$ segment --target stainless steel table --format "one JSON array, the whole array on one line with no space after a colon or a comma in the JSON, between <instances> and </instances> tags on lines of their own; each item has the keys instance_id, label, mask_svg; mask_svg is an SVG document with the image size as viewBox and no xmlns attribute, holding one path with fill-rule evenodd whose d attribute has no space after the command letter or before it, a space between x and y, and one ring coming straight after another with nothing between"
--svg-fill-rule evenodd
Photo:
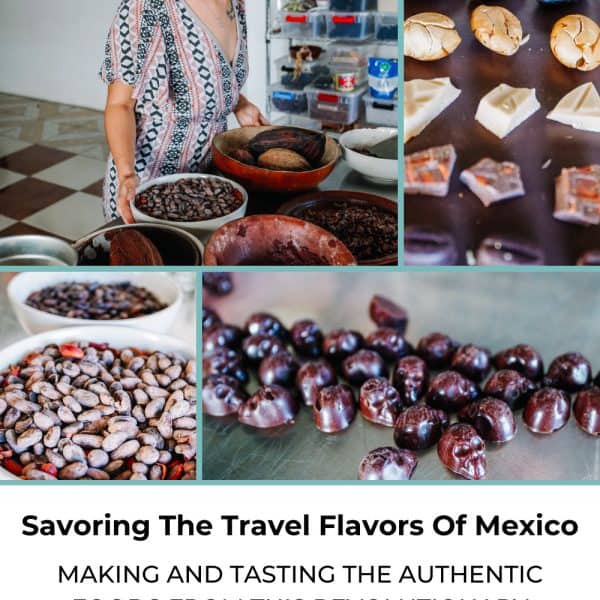
<instances>
[{"instance_id":1,"label":"stainless steel table","mask_svg":"<svg viewBox=\"0 0 600 600\"><path fill-rule=\"evenodd\" d=\"M353 327L367 334L373 327L366 312L372 293L382 293L394 298L411 312L408 337L413 342L426 333L438 330L448 333L462 343L477 342L495 351L520 342L530 343L539 349L547 364L557 355L570 350L579 350L591 360L596 371L600 368L600 273L525 273L521 274L465 273L237 273L235 277L236 289L232 295L223 299L205 298L205 303L215 308L225 320L241 325L247 315L256 310L271 310L288 325L301 316L315 318L325 330L341 327ZM203 418L204 479L355 480L359 461L369 451L382 445L393 445L392 430L366 423L359 415L348 431L335 435L323 435L312 424L310 411L304 406L294 426L282 432L259 432L233 422L207 417ZM600 441L579 431L572 419L562 431L549 436L535 436L523 427L520 414L517 438L505 446L488 448L489 480L600 480ZM454 477L441 466L434 449L421 454L414 480L448 480Z\"/></svg>"}]
</instances>

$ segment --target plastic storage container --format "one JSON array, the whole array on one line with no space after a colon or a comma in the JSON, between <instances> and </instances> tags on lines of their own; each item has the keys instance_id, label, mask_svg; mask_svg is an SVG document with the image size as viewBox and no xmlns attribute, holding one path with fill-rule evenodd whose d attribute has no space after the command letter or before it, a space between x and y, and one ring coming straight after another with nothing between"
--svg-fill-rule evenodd
<instances>
[{"instance_id":1,"label":"plastic storage container","mask_svg":"<svg viewBox=\"0 0 600 600\"><path fill-rule=\"evenodd\" d=\"M281 11L281 26L282 34L294 38L301 38L308 39L320 36L315 33L315 28L319 26L319 19L315 18L313 11L300 12Z\"/></svg>"},{"instance_id":2,"label":"plastic storage container","mask_svg":"<svg viewBox=\"0 0 600 600\"><path fill-rule=\"evenodd\" d=\"M308 106L307 91L290 88L278 83L271 86L269 92L273 108L278 111L288 113L297 114L306 113Z\"/></svg>"},{"instance_id":3,"label":"plastic storage container","mask_svg":"<svg viewBox=\"0 0 600 600\"><path fill-rule=\"evenodd\" d=\"M396 42L398 39L398 16L397 12L383 12L375 14L375 38L379 41L385 41Z\"/></svg>"},{"instance_id":4,"label":"plastic storage container","mask_svg":"<svg viewBox=\"0 0 600 600\"><path fill-rule=\"evenodd\" d=\"M337 92L334 90L322 90L311 86L306 89L308 100L308 107L309 117L324 122L330 122L345 125L350 125L359 119L361 115L361 99L366 91L366 85L351 92Z\"/></svg>"},{"instance_id":5,"label":"plastic storage container","mask_svg":"<svg viewBox=\"0 0 600 600\"><path fill-rule=\"evenodd\" d=\"M371 124L378 125L382 125L392 127L398 127L398 102L397 98L390 100L383 100L374 98L368 95L364 95L364 100L366 108L366 121Z\"/></svg>"},{"instance_id":6,"label":"plastic storage container","mask_svg":"<svg viewBox=\"0 0 600 600\"><path fill-rule=\"evenodd\" d=\"M287 56L279 59L275 63L277 75L280 79L282 85L295 89L302 89L311 83L318 75L328 75L330 70L326 63L322 61L303 61L299 68L296 61Z\"/></svg>"},{"instance_id":7,"label":"plastic storage container","mask_svg":"<svg viewBox=\"0 0 600 600\"><path fill-rule=\"evenodd\" d=\"M357 67L368 66L368 58L375 55L375 46L372 44L361 44L351 45L339 43L333 43L328 48L329 63L333 66Z\"/></svg>"},{"instance_id":8,"label":"plastic storage container","mask_svg":"<svg viewBox=\"0 0 600 600\"><path fill-rule=\"evenodd\" d=\"M377 0L330 0L329 6L330 10L346 12L357 12L368 11L377 9Z\"/></svg>"},{"instance_id":9,"label":"plastic storage container","mask_svg":"<svg viewBox=\"0 0 600 600\"><path fill-rule=\"evenodd\" d=\"M365 12L342 13L340 12L331 12L326 15L327 31L327 36L331 39L339 39L364 40L372 38L374 31L374 22L373 13Z\"/></svg>"},{"instance_id":10,"label":"plastic storage container","mask_svg":"<svg viewBox=\"0 0 600 600\"><path fill-rule=\"evenodd\" d=\"M377 5L377 10L385 12L398 12L399 8L399 0L378 0Z\"/></svg>"}]
</instances>

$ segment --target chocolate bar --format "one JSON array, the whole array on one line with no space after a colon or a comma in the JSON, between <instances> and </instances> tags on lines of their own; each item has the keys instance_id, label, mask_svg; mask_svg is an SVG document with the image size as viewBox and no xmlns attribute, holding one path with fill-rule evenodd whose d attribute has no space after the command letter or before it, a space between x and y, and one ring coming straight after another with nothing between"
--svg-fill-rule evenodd
<instances>
[{"instance_id":1,"label":"chocolate bar","mask_svg":"<svg viewBox=\"0 0 600 600\"><path fill-rule=\"evenodd\" d=\"M456 161L456 153L453 145L447 145L432 148L409 155L405 157L405 194L419 194L442 197L448 194L451 175Z\"/></svg>"},{"instance_id":2,"label":"chocolate bar","mask_svg":"<svg viewBox=\"0 0 600 600\"><path fill-rule=\"evenodd\" d=\"M524 195L525 191L520 175L520 167L513 162L498 162L488 158L484 158L461 173L460 179L481 201L487 207L496 202Z\"/></svg>"},{"instance_id":3,"label":"chocolate bar","mask_svg":"<svg viewBox=\"0 0 600 600\"><path fill-rule=\"evenodd\" d=\"M561 174L556 180L556 192L554 217L559 220L582 225L600 225L600 165L591 165L583 167L562 168Z\"/></svg>"}]
</instances>

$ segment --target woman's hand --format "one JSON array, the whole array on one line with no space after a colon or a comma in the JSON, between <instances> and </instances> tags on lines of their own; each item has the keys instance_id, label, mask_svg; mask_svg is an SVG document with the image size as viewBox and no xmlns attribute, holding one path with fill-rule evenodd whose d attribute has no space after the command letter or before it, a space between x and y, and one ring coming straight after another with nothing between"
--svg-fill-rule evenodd
<instances>
[{"instance_id":1,"label":"woman's hand","mask_svg":"<svg viewBox=\"0 0 600 600\"><path fill-rule=\"evenodd\" d=\"M117 208L119 213L126 224L133 224L135 222L130 205L131 200L135 198L136 190L140 182L138 175L132 174L119 179L119 186L117 200Z\"/></svg>"},{"instance_id":2,"label":"woman's hand","mask_svg":"<svg viewBox=\"0 0 600 600\"><path fill-rule=\"evenodd\" d=\"M256 105L247 100L244 96L240 96L240 99L234 113L241 127L247 127L269 125L269 121L264 116Z\"/></svg>"}]
</instances>

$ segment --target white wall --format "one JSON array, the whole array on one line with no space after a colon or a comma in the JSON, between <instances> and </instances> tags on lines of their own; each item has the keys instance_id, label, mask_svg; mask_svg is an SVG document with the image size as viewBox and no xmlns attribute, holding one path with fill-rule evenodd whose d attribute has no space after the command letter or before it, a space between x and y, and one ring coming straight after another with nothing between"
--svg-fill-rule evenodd
<instances>
[{"instance_id":1,"label":"white wall","mask_svg":"<svg viewBox=\"0 0 600 600\"><path fill-rule=\"evenodd\" d=\"M119 0L0 0L0 92L101 109L104 103L105 90L97 75L103 56L105 38ZM264 40L265 32L265 0L247 0L247 4L251 73L246 92L251 99L264 108L265 98L265 75L266 53Z\"/></svg>"}]
</instances>

